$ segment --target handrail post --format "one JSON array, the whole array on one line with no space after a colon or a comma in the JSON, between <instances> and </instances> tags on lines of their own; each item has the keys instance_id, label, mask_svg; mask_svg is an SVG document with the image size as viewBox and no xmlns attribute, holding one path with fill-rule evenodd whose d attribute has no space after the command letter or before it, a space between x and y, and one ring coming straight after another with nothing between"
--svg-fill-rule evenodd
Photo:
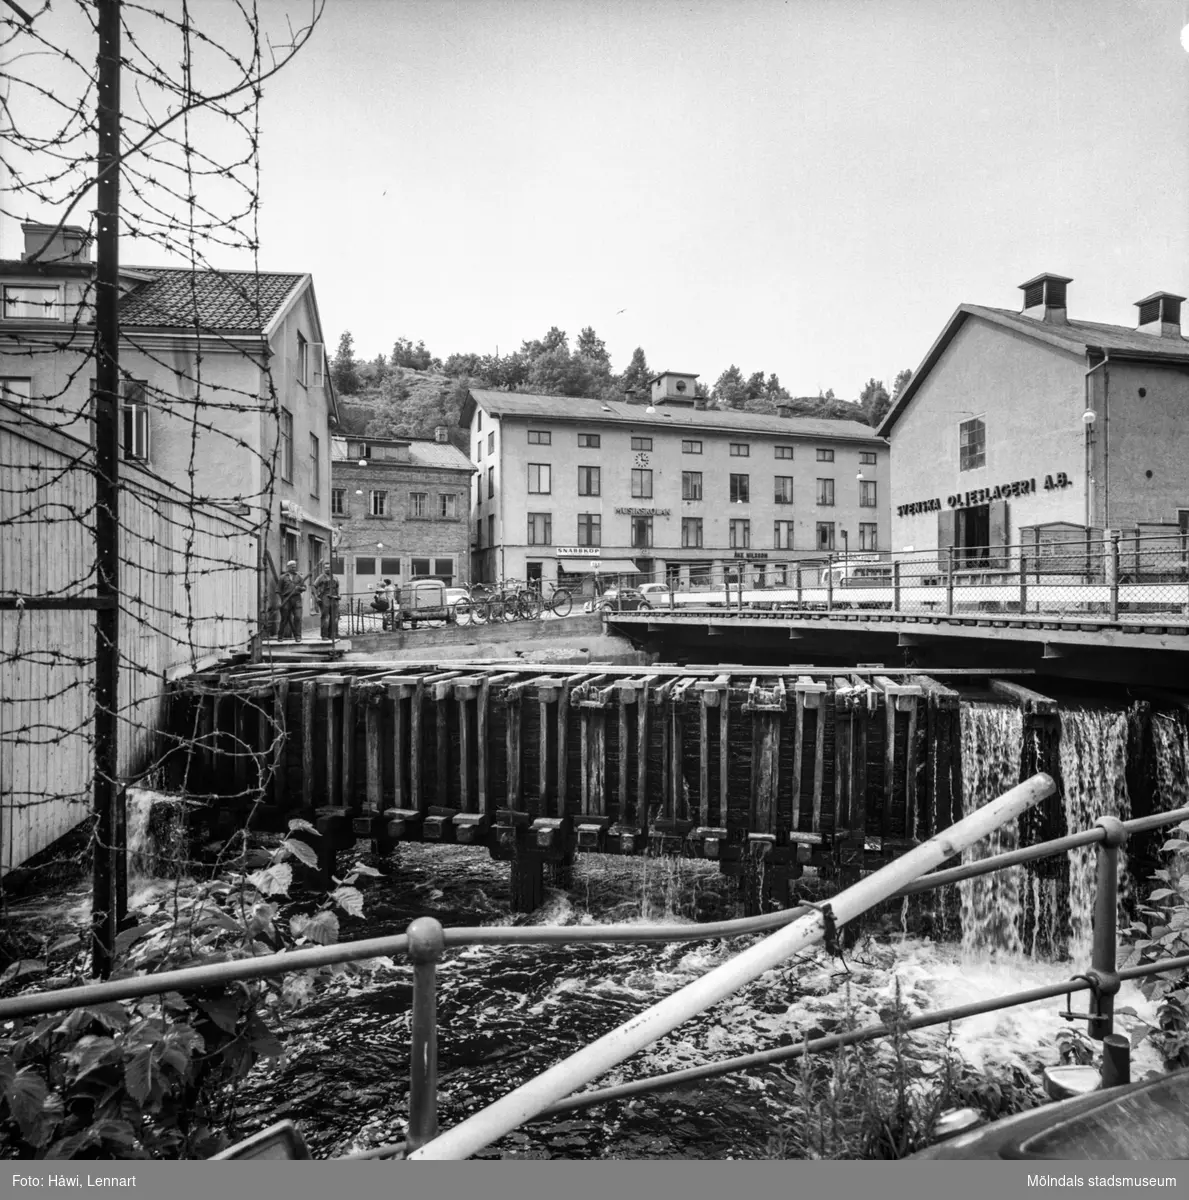
<instances>
[{"instance_id":1,"label":"handrail post","mask_svg":"<svg viewBox=\"0 0 1189 1200\"><path fill-rule=\"evenodd\" d=\"M436 968L444 948L444 929L436 919L425 917L413 921L407 929L409 958L413 965L413 991L411 1021L411 1052L407 1148L412 1151L434 1139L438 1132L437 1103Z\"/></svg>"},{"instance_id":2,"label":"handrail post","mask_svg":"<svg viewBox=\"0 0 1189 1200\"><path fill-rule=\"evenodd\" d=\"M833 587L832 572L833 556L828 554L826 569L826 597L827 611L832 611L833 607Z\"/></svg>"},{"instance_id":3,"label":"handrail post","mask_svg":"<svg viewBox=\"0 0 1189 1200\"><path fill-rule=\"evenodd\" d=\"M947 606L947 616L953 616L954 612L954 555L952 547L947 550L946 584Z\"/></svg>"},{"instance_id":4,"label":"handrail post","mask_svg":"<svg viewBox=\"0 0 1189 1200\"><path fill-rule=\"evenodd\" d=\"M1027 569L1028 562L1027 557L1027 548L1021 543L1019 562L1019 597L1020 613L1022 617L1027 614L1028 594Z\"/></svg>"},{"instance_id":5,"label":"handrail post","mask_svg":"<svg viewBox=\"0 0 1189 1200\"><path fill-rule=\"evenodd\" d=\"M1118 530L1111 530L1109 539L1108 554L1110 621L1117 622L1119 618L1119 534Z\"/></svg>"},{"instance_id":6,"label":"handrail post","mask_svg":"<svg viewBox=\"0 0 1189 1200\"><path fill-rule=\"evenodd\" d=\"M1095 981L1093 1010L1088 1023L1088 1037L1100 1041L1114 1033L1114 997L1121 986L1116 967L1118 867L1120 849L1127 839L1127 829L1117 817L1100 817L1095 825L1105 831L1105 836L1097 847L1097 875L1093 922L1091 974Z\"/></svg>"},{"instance_id":7,"label":"handrail post","mask_svg":"<svg viewBox=\"0 0 1189 1200\"><path fill-rule=\"evenodd\" d=\"M801 608L803 604L803 594L802 571L801 563L797 561L795 568L796 600L797 608Z\"/></svg>"},{"instance_id":8,"label":"handrail post","mask_svg":"<svg viewBox=\"0 0 1189 1200\"><path fill-rule=\"evenodd\" d=\"M900 564L899 560L895 560L892 564L893 598L893 611L897 612L901 611L901 579Z\"/></svg>"}]
</instances>

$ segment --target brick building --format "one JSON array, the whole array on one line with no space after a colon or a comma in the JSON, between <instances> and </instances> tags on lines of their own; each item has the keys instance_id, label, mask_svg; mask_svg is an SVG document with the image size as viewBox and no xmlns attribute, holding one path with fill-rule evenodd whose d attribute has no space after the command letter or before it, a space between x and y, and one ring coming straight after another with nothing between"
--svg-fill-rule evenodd
<instances>
[{"instance_id":1,"label":"brick building","mask_svg":"<svg viewBox=\"0 0 1189 1200\"><path fill-rule=\"evenodd\" d=\"M472 464L448 439L446 427L439 427L433 439L411 438L388 439L332 438L330 506L334 532L332 567L343 595L371 592L379 581L387 577L396 583L418 577L436 577L450 584L466 584L470 578L468 518Z\"/></svg>"}]
</instances>

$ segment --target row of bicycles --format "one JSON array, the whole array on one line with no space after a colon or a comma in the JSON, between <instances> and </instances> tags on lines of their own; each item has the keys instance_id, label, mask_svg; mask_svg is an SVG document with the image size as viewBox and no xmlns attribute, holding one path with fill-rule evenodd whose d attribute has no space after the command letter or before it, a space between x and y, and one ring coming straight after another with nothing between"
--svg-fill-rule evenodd
<instances>
[{"instance_id":1,"label":"row of bicycles","mask_svg":"<svg viewBox=\"0 0 1189 1200\"><path fill-rule=\"evenodd\" d=\"M468 594L456 600L453 606L454 621L458 624L480 624L538 619L546 615L565 617L572 611L573 600L570 592L553 584L547 596L538 586L519 580L505 580L491 585L476 584L465 590Z\"/></svg>"}]
</instances>

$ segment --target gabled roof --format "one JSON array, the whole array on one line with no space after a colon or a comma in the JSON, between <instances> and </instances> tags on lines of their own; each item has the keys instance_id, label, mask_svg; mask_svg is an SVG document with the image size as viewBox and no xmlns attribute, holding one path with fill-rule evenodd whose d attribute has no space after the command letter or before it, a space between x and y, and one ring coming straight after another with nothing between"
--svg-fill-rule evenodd
<instances>
[{"instance_id":1,"label":"gabled roof","mask_svg":"<svg viewBox=\"0 0 1189 1200\"><path fill-rule=\"evenodd\" d=\"M121 298L120 319L124 327L147 327L262 334L286 306L297 291L310 277L305 274L177 269L156 267L131 267L126 270L132 277L145 279Z\"/></svg>"},{"instance_id":2,"label":"gabled roof","mask_svg":"<svg viewBox=\"0 0 1189 1200\"><path fill-rule=\"evenodd\" d=\"M872 428L861 422L820 418L782 417L756 413L660 404L649 414L642 405L580 397L546 396L472 388L462 409L460 424L469 427L476 405L494 416L522 417L572 421L577 423L630 425L634 428L679 428L690 431L747 433L777 436L840 440L882 445L883 441Z\"/></svg>"},{"instance_id":3,"label":"gabled roof","mask_svg":"<svg viewBox=\"0 0 1189 1200\"><path fill-rule=\"evenodd\" d=\"M349 443L365 443L376 446L392 446L408 448L408 459L404 462L382 459L373 460L378 464L386 467L413 466L431 469L444 469L473 472L477 469L464 452L450 443L440 443L433 439L415 437L399 438L375 438L364 435L353 435L335 434L331 440L331 462L341 462L345 465L355 461L348 453Z\"/></svg>"},{"instance_id":4,"label":"gabled roof","mask_svg":"<svg viewBox=\"0 0 1189 1200\"><path fill-rule=\"evenodd\" d=\"M1164 337L1123 326L1078 320L1044 322L1013 311L970 304L960 304L916 370L911 380L880 424L877 433L886 438L919 388L967 319L975 317L1072 354L1084 355L1095 351L1124 358L1141 359L1172 364L1189 363L1189 339L1182 337Z\"/></svg>"}]
</instances>

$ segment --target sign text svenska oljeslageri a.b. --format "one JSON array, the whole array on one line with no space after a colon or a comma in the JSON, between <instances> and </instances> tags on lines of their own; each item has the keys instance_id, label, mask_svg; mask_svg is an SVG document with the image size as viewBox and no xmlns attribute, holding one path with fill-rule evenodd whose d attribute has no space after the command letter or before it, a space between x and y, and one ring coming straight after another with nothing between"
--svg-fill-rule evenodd
<instances>
[{"instance_id":1,"label":"sign text svenska oljeslageri a.b.","mask_svg":"<svg viewBox=\"0 0 1189 1200\"><path fill-rule=\"evenodd\" d=\"M971 489L965 492L952 494L947 497L944 506L940 497L905 504L897 506L897 516L903 516L942 510L943 507L960 508L976 506L1000 500L1033 494L1038 491L1036 478L1032 478L999 485L992 488ZM1043 490L1050 491L1063 489L1072 486L1073 482L1064 471L1044 476Z\"/></svg>"}]
</instances>

